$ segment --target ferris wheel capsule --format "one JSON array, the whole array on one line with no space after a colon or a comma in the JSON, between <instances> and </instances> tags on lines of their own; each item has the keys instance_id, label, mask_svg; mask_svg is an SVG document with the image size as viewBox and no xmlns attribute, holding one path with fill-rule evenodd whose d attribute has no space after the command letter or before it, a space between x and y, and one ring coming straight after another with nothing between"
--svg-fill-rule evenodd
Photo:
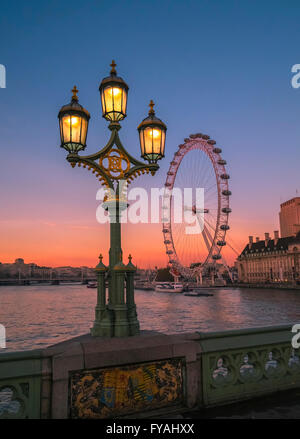
<instances>
[{"instance_id":1,"label":"ferris wheel capsule","mask_svg":"<svg viewBox=\"0 0 300 439\"><path fill-rule=\"evenodd\" d=\"M221 154L222 153L222 149L217 147L213 149L213 152L216 154Z\"/></svg>"}]
</instances>

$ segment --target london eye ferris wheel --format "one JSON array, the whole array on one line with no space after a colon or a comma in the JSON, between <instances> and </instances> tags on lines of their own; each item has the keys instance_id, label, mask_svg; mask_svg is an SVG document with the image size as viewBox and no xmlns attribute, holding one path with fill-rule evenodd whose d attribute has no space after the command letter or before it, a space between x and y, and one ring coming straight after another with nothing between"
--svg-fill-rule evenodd
<instances>
[{"instance_id":1,"label":"london eye ferris wheel","mask_svg":"<svg viewBox=\"0 0 300 439\"><path fill-rule=\"evenodd\" d=\"M166 252L171 266L184 277L190 279L205 275L209 267L215 265L218 260L222 259L221 252L226 243L225 239L227 230L229 230L228 217L231 210L229 206L229 200L231 193L228 186L229 175L225 169L226 162L221 155L222 151L208 135L200 133L191 135L180 144L171 161L165 184L166 191L163 200L162 209L163 235ZM186 223L175 221L173 204L174 200L173 193L175 188L191 188L194 192L198 188L204 188L204 208L200 209L194 203L190 207L182 205L183 212L189 209L195 218L201 226L201 233L193 234L186 234ZM166 209L169 213L168 218L164 218Z\"/></svg>"}]
</instances>

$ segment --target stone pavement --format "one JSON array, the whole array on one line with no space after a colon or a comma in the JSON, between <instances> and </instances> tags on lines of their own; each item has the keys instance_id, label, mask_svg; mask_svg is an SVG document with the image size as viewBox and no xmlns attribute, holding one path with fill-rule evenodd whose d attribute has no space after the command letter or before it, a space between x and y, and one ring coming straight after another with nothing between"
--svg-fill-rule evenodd
<instances>
[{"instance_id":1,"label":"stone pavement","mask_svg":"<svg viewBox=\"0 0 300 439\"><path fill-rule=\"evenodd\" d=\"M186 412L181 415L183 419L300 419L300 389L281 392L260 398L220 407L205 409L194 412Z\"/></svg>"}]
</instances>

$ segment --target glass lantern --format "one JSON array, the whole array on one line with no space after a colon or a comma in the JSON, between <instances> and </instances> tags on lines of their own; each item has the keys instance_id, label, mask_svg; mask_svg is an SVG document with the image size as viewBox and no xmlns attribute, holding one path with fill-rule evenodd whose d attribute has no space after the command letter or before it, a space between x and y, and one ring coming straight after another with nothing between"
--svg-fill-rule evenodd
<instances>
[{"instance_id":1,"label":"glass lantern","mask_svg":"<svg viewBox=\"0 0 300 439\"><path fill-rule=\"evenodd\" d=\"M127 97L129 87L122 78L118 77L115 69L116 65L113 60L111 66L112 68L109 77L103 79L99 87L100 94L101 98L102 110L102 114L105 119L111 122L118 122L126 117Z\"/></svg>"},{"instance_id":2,"label":"glass lantern","mask_svg":"<svg viewBox=\"0 0 300 439\"><path fill-rule=\"evenodd\" d=\"M58 115L60 128L61 146L66 149L70 153L76 153L81 150L84 150L86 146L86 142L88 127L90 116L89 112L82 107L78 102L77 92L78 91L75 85L72 91L73 93L71 103L64 106L60 110Z\"/></svg>"},{"instance_id":3,"label":"glass lantern","mask_svg":"<svg viewBox=\"0 0 300 439\"><path fill-rule=\"evenodd\" d=\"M154 108L154 103L151 99L149 106L150 106L149 116L142 121L138 127L140 142L141 152L141 156L150 163L155 163L164 157L165 144L166 132L167 128L165 124L159 119L155 115Z\"/></svg>"}]
</instances>

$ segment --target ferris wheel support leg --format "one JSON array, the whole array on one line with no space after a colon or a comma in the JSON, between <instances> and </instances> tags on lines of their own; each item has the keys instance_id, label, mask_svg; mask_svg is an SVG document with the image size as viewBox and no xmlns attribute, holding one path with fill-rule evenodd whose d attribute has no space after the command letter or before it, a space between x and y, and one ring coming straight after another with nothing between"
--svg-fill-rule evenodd
<instances>
[{"instance_id":1,"label":"ferris wheel support leg","mask_svg":"<svg viewBox=\"0 0 300 439\"><path fill-rule=\"evenodd\" d=\"M201 287L203 283L202 274L202 270L199 275L200 286L201 284Z\"/></svg>"},{"instance_id":2,"label":"ferris wheel support leg","mask_svg":"<svg viewBox=\"0 0 300 439\"><path fill-rule=\"evenodd\" d=\"M221 258L223 264L227 270L229 276L232 283L233 283L233 280L232 275L225 259L223 255L222 258L222 260Z\"/></svg>"},{"instance_id":3,"label":"ferris wheel support leg","mask_svg":"<svg viewBox=\"0 0 300 439\"><path fill-rule=\"evenodd\" d=\"M202 233L208 252L210 251L210 247L209 240L209 238L212 244L213 240L206 227L205 225L202 232Z\"/></svg>"}]
</instances>

